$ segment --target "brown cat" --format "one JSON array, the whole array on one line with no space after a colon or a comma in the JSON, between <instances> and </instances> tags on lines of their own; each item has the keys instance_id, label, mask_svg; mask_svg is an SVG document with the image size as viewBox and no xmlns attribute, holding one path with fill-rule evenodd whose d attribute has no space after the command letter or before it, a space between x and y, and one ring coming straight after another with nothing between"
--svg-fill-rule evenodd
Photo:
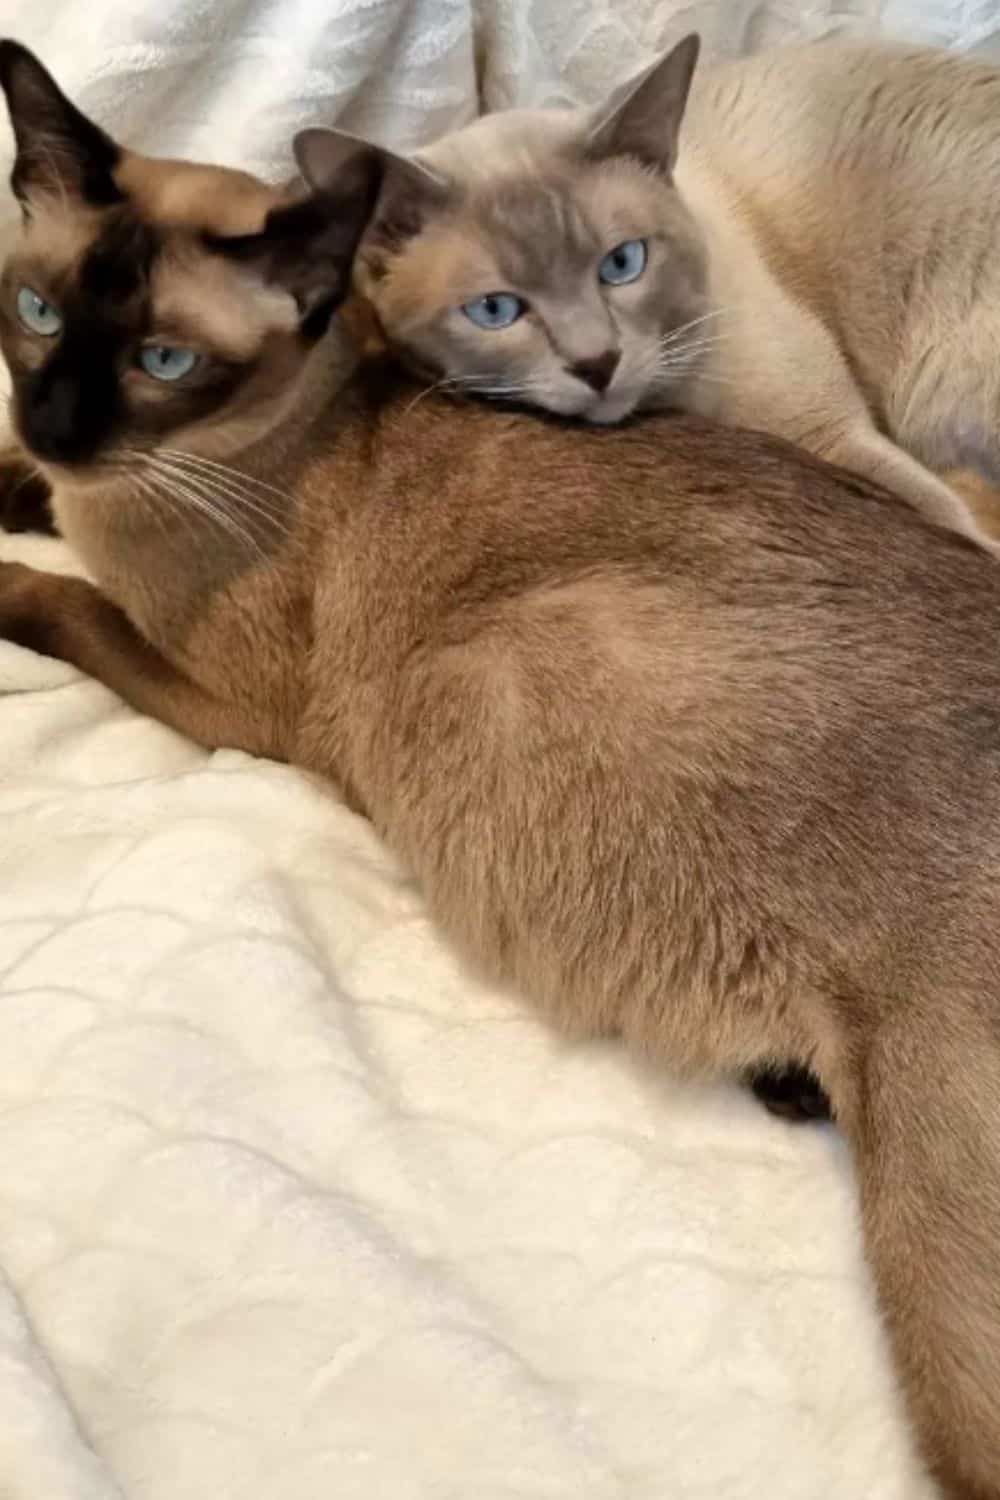
<instances>
[{"instance_id":1,"label":"brown cat","mask_svg":"<svg viewBox=\"0 0 1000 1500\"><path fill-rule=\"evenodd\" d=\"M964 467L977 469L995 488L986 516L989 531L1000 531L1000 378L997 373L996 197L1000 171L1000 68L928 49L826 43L786 48L701 72L693 80L698 40L692 35L600 111L514 109L483 118L421 150L413 162L379 149L385 180L378 211L360 249L357 279L393 348L436 381L599 423L617 422L635 410L672 406L771 431L897 490L931 519L983 537L978 521L941 474ZM317 181L361 147L351 136L308 131L300 159Z\"/></svg>"},{"instance_id":2,"label":"brown cat","mask_svg":"<svg viewBox=\"0 0 1000 1500\"><path fill-rule=\"evenodd\" d=\"M238 174L141 159L119 149L70 107L28 53L0 46L0 71L19 141L15 178L27 224L0 282L0 337L13 374L18 437L52 483L56 515L101 586L0 565L0 633L72 662L194 740L280 757L328 778L369 816L422 882L430 910L461 951L576 1033L619 1034L678 1068L713 1075L795 1057L816 1065L857 1162L867 1248L922 1451L951 1500L1000 1500L1000 581L996 562L886 493L764 436L666 416L620 431L583 430L418 395L379 364L343 377L352 349L338 303L376 181L335 181L299 203Z\"/></svg>"}]
</instances>

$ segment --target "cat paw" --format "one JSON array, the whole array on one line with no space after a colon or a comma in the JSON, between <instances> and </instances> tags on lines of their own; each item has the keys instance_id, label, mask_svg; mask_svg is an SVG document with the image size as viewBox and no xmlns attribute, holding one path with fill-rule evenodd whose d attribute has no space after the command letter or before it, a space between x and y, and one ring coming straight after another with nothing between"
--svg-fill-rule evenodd
<instances>
[{"instance_id":1,"label":"cat paw","mask_svg":"<svg viewBox=\"0 0 1000 1500\"><path fill-rule=\"evenodd\" d=\"M754 1094L769 1112L781 1118L796 1122L832 1120L833 1116L830 1101L818 1080L808 1069L795 1066L785 1068L769 1067L752 1072L747 1080Z\"/></svg>"},{"instance_id":2,"label":"cat paw","mask_svg":"<svg viewBox=\"0 0 1000 1500\"><path fill-rule=\"evenodd\" d=\"M48 575L18 562L0 562L0 638L44 655L55 656L59 654L54 645L54 623L46 607L44 592Z\"/></svg>"},{"instance_id":3,"label":"cat paw","mask_svg":"<svg viewBox=\"0 0 1000 1500\"><path fill-rule=\"evenodd\" d=\"M49 502L51 493L48 484L39 474L28 471L17 465L0 462L0 529L11 533L34 532L51 535L57 534Z\"/></svg>"}]
</instances>

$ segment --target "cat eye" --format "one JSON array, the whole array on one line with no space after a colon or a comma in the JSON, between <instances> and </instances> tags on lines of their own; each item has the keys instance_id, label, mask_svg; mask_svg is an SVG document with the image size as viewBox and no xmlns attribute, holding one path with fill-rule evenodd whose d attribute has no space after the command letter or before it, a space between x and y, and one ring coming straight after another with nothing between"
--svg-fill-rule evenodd
<instances>
[{"instance_id":1,"label":"cat eye","mask_svg":"<svg viewBox=\"0 0 1000 1500\"><path fill-rule=\"evenodd\" d=\"M162 381L175 381L190 373L198 362L198 357L194 351L185 348L165 345L152 345L142 348L139 357L139 362L143 370L153 378Z\"/></svg>"},{"instance_id":2,"label":"cat eye","mask_svg":"<svg viewBox=\"0 0 1000 1500\"><path fill-rule=\"evenodd\" d=\"M499 292L487 294L464 304L462 310L472 322L483 329L496 330L507 328L520 318L526 309L526 305L522 299L510 293Z\"/></svg>"},{"instance_id":3,"label":"cat eye","mask_svg":"<svg viewBox=\"0 0 1000 1500\"><path fill-rule=\"evenodd\" d=\"M624 285L636 281L643 273L647 260L647 246L645 240L636 239L621 243L607 254L602 261L599 268L599 280L609 285Z\"/></svg>"},{"instance_id":4,"label":"cat eye","mask_svg":"<svg viewBox=\"0 0 1000 1500\"><path fill-rule=\"evenodd\" d=\"M18 292L16 301L17 311L21 322L29 331L47 338L53 337L60 332L63 326L63 320L59 312L49 303L31 288L25 285Z\"/></svg>"}]
</instances>

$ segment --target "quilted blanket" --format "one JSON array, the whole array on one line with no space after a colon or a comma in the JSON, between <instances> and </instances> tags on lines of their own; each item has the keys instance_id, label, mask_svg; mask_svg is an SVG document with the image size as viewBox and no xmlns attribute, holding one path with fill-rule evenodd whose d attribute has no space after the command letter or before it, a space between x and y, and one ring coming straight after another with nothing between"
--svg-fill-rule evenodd
<instances>
[{"instance_id":1,"label":"quilted blanket","mask_svg":"<svg viewBox=\"0 0 1000 1500\"><path fill-rule=\"evenodd\" d=\"M850 1167L833 1131L776 1124L736 1089L685 1088L607 1046L570 1046L552 1036L513 996L490 991L466 975L427 922L419 895L364 823L303 775L234 753L204 754L64 667L0 643L0 1495L9 1500L760 1500L928 1500L903 1423L860 1251ZM405 145L470 115L483 102L595 96L684 28L699 24L717 53L834 27L881 28L967 46L988 42L996 7L940 0L810 5L611 0L443 0L165 0L128 9L112 0L3 0L3 28L35 46L86 108L134 144L284 171L293 126L337 118ZM61 543L0 536L0 555L72 568Z\"/></svg>"}]
</instances>

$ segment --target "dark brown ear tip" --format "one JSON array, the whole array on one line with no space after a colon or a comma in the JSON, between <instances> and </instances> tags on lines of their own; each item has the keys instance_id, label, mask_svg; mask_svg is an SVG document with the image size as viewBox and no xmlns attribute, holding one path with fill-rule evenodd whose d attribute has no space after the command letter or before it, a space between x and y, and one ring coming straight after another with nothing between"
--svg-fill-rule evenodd
<instances>
[{"instance_id":1,"label":"dark brown ear tip","mask_svg":"<svg viewBox=\"0 0 1000 1500\"><path fill-rule=\"evenodd\" d=\"M0 42L0 85L6 88L14 69L25 63L38 69L42 66L36 56L27 47L12 38L2 38Z\"/></svg>"},{"instance_id":2,"label":"dark brown ear tip","mask_svg":"<svg viewBox=\"0 0 1000 1500\"><path fill-rule=\"evenodd\" d=\"M299 130L293 138L292 147L294 157L298 162L300 155L300 150L308 146L310 142L316 141L331 133L323 127L313 126Z\"/></svg>"},{"instance_id":3,"label":"dark brown ear tip","mask_svg":"<svg viewBox=\"0 0 1000 1500\"><path fill-rule=\"evenodd\" d=\"M303 171L305 157L308 151L310 143L316 139L322 133L320 127L311 127L298 131L294 136L292 142L292 154L299 171Z\"/></svg>"},{"instance_id":4,"label":"dark brown ear tip","mask_svg":"<svg viewBox=\"0 0 1000 1500\"><path fill-rule=\"evenodd\" d=\"M691 32L680 41L673 50L675 56L681 56L688 64L692 73L700 55L702 43L700 32Z\"/></svg>"},{"instance_id":5,"label":"dark brown ear tip","mask_svg":"<svg viewBox=\"0 0 1000 1500\"><path fill-rule=\"evenodd\" d=\"M52 75L34 52L16 40L5 38L0 41L0 86L10 100L12 91L22 88L41 90L48 94L63 97L62 92Z\"/></svg>"},{"instance_id":6,"label":"dark brown ear tip","mask_svg":"<svg viewBox=\"0 0 1000 1500\"><path fill-rule=\"evenodd\" d=\"M293 154L303 180L313 193L321 197L339 195L343 190L348 173L360 174L357 182L381 175L379 150L371 143L343 132L323 127L310 127L298 132L293 139Z\"/></svg>"},{"instance_id":7,"label":"dark brown ear tip","mask_svg":"<svg viewBox=\"0 0 1000 1500\"><path fill-rule=\"evenodd\" d=\"M23 44L13 38L3 37L0 41L0 62L5 64L16 59L26 59L37 62L35 54Z\"/></svg>"},{"instance_id":8,"label":"dark brown ear tip","mask_svg":"<svg viewBox=\"0 0 1000 1500\"><path fill-rule=\"evenodd\" d=\"M317 186L315 164L312 158L313 148L320 146L324 138L334 133L321 127L310 127L296 132L292 144L293 156L300 175L311 189L315 190Z\"/></svg>"}]
</instances>

